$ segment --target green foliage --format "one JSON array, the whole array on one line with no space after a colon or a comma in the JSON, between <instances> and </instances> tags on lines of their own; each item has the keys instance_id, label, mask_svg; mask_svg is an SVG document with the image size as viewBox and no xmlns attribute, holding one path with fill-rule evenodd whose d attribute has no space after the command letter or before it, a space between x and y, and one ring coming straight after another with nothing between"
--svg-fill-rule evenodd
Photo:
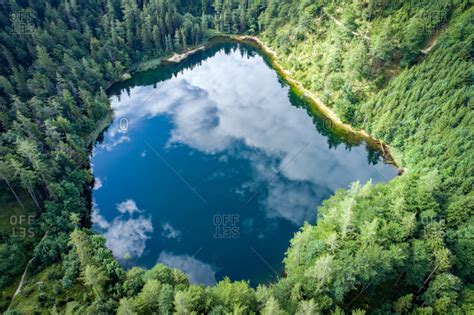
<instances>
[{"instance_id":1,"label":"green foliage","mask_svg":"<svg viewBox=\"0 0 474 315\"><path fill-rule=\"evenodd\" d=\"M472 188L474 131L472 127L472 42L474 11L469 5L458 3L421 1L416 3L389 3L376 1L368 7L351 2L321 3L313 12L313 27L307 27L303 37L299 33L300 13L311 5L304 2L281 1L281 9L266 10L261 18L265 25L262 39L278 52L278 62L308 89L321 95L323 100L344 120L362 127L368 132L392 145L402 157L401 162L408 170L406 174L386 184L362 187L354 186L348 191L339 191L319 209L317 227L305 226L293 239L285 260L287 279L273 287L274 295L291 310L297 301L313 299L316 311L327 310L339 305L345 309L361 307L382 312L392 311L450 313L468 306L460 299L459 290L472 280ZM287 19L278 19L282 11L287 13ZM393 300L392 306L385 303Z\"/></svg>"},{"instance_id":2,"label":"green foliage","mask_svg":"<svg viewBox=\"0 0 474 315\"><path fill-rule=\"evenodd\" d=\"M137 294L143 287L145 283L144 277L145 273L145 272L142 268L134 267L127 271L125 280L122 286L123 286L124 291L126 296L133 296Z\"/></svg>"},{"instance_id":3,"label":"green foliage","mask_svg":"<svg viewBox=\"0 0 474 315\"><path fill-rule=\"evenodd\" d=\"M160 314L165 314L163 315L171 314L171 313L173 309L173 304L174 294L173 287L169 284L163 284L159 297L159 310Z\"/></svg>"},{"instance_id":4,"label":"green foliage","mask_svg":"<svg viewBox=\"0 0 474 315\"><path fill-rule=\"evenodd\" d=\"M79 274L79 262L77 253L73 251L70 251L70 252L66 254L62 261L62 269L63 273L62 284L65 289L69 288L73 285L74 281L78 278Z\"/></svg>"},{"instance_id":5,"label":"green foliage","mask_svg":"<svg viewBox=\"0 0 474 315\"><path fill-rule=\"evenodd\" d=\"M26 264L27 260L25 242L20 239L16 237L11 237L5 242L0 245L0 275L1 273L0 282L0 286L4 287L9 284L10 284L16 275L20 274Z\"/></svg>"},{"instance_id":6,"label":"green foliage","mask_svg":"<svg viewBox=\"0 0 474 315\"><path fill-rule=\"evenodd\" d=\"M249 287L248 283L244 281L231 282L229 278L225 278L225 279L219 282L216 286L211 289L211 293L215 299L217 303L225 307L228 312L231 312L235 306L245 306L249 312L255 311L257 307L255 294L253 289Z\"/></svg>"},{"instance_id":7,"label":"green foliage","mask_svg":"<svg viewBox=\"0 0 474 315\"><path fill-rule=\"evenodd\" d=\"M120 300L120 304L117 310L117 315L128 315L137 314L134 310L134 308L131 302L128 298L124 298Z\"/></svg>"},{"instance_id":8,"label":"green foliage","mask_svg":"<svg viewBox=\"0 0 474 315\"><path fill-rule=\"evenodd\" d=\"M145 314L156 313L159 308L159 299L161 288L161 283L157 280L148 280L145 284L140 292L134 301L135 308L139 314Z\"/></svg>"},{"instance_id":9,"label":"green foliage","mask_svg":"<svg viewBox=\"0 0 474 315\"><path fill-rule=\"evenodd\" d=\"M174 303L177 314L189 314L193 312L201 313L205 313L206 309L206 292L204 287L200 286L189 286L186 290L182 291L176 291L174 299Z\"/></svg>"},{"instance_id":10,"label":"green foliage","mask_svg":"<svg viewBox=\"0 0 474 315\"><path fill-rule=\"evenodd\" d=\"M474 252L473 151L472 71L474 10L468 1L348 1L242 0L164 1L106 0L28 2L11 0L0 3L0 34L0 174L4 187L28 197L39 218L33 229L36 236L45 236L33 250L30 242L1 233L0 250L0 287L4 287L20 275L32 252L32 278L12 305L26 314L36 311L53 313L186 314L206 313L217 314L287 314L343 313L342 309L353 314L375 313L466 314L474 312L473 270ZM83 229L90 226L90 192L93 180L89 167L89 149L110 118L111 110L104 88L121 79L124 73L138 63L199 44L215 32L258 34L278 55L278 62L309 90L317 93L344 120L389 143L399 154L405 174L387 183L375 185L354 183L350 189L338 191L319 208L317 226L306 225L294 236L285 258L286 277L273 284L252 289L245 281L232 282L227 278L211 288L190 284L184 273L159 264L147 271L137 267L125 271L106 248L104 239ZM31 13L30 33L22 33L17 23L11 23L11 13Z\"/></svg>"},{"instance_id":11,"label":"green foliage","mask_svg":"<svg viewBox=\"0 0 474 315\"><path fill-rule=\"evenodd\" d=\"M294 288L299 287L299 296L316 301L314 308L321 310L348 303L356 304L356 300L350 300L352 296L363 295L373 307L377 307L380 298L379 292L385 291L392 297L419 287L418 294L428 282L430 285L423 296L424 303L435 308L441 313L457 308L458 294L460 282L458 277L444 273L452 269L453 263L452 256L445 240L446 226L443 222L429 216L430 223L422 215L437 206L437 197L440 193L441 183L436 179L437 173L422 175L411 173L395 179L389 183L373 186L369 183L364 186L354 184L349 191L339 191L318 209L318 226L305 225L293 239L285 261L288 277ZM397 309L408 308L407 299L400 295L400 300L394 304ZM292 299L291 295L285 299Z\"/></svg>"},{"instance_id":12,"label":"green foliage","mask_svg":"<svg viewBox=\"0 0 474 315\"><path fill-rule=\"evenodd\" d=\"M157 280L163 283L171 284L172 286L176 286L182 288L187 287L189 283L186 275L182 272L178 270L169 268L163 264L156 264L153 268L147 271L144 276L145 281L152 280Z\"/></svg>"},{"instance_id":13,"label":"green foliage","mask_svg":"<svg viewBox=\"0 0 474 315\"><path fill-rule=\"evenodd\" d=\"M264 307L261 312L262 315L274 315L272 314L278 315L282 315L286 314L280 307L277 301L274 297L271 297L266 303Z\"/></svg>"}]
</instances>

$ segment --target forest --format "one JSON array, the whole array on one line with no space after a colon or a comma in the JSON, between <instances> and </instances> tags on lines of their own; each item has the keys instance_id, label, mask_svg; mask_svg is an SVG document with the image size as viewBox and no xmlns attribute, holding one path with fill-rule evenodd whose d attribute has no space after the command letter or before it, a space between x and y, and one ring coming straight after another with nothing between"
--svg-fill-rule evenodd
<instances>
[{"instance_id":1,"label":"forest","mask_svg":"<svg viewBox=\"0 0 474 315\"><path fill-rule=\"evenodd\" d=\"M474 124L473 103L474 8L469 0L410 1L366 0L82 0L4 0L0 2L0 179L0 310L9 314L400 314L474 314L474 191ZM247 282L225 279L213 287L191 284L183 272L159 264L148 270L137 267L125 269L105 246L105 239L91 231L91 190L95 182L89 161L92 147L114 116L105 90L141 64L201 45L216 35L237 35L254 35L277 53L277 61L304 87L317 95L345 122L386 142L403 174L384 184L352 184L351 189L339 190L319 207L316 225L305 224L292 240L284 258L285 274L278 282L253 288ZM21 292L14 295L26 267L28 272Z\"/></svg>"}]
</instances>

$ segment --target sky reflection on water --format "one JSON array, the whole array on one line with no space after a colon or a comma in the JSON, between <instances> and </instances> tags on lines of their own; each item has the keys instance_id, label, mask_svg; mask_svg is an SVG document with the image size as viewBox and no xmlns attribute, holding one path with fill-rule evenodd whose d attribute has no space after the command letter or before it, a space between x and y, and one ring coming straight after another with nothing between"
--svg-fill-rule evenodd
<instances>
[{"instance_id":1,"label":"sky reflection on water","mask_svg":"<svg viewBox=\"0 0 474 315\"><path fill-rule=\"evenodd\" d=\"M212 284L226 275L236 280L249 279L253 284L274 279L282 267L281 260L293 234L305 221L315 223L317 206L338 188L346 188L353 181L385 181L397 175L395 169L382 163L370 166L365 145L349 146L328 131L324 134L306 110L299 102L277 75L252 48L228 43L192 57L178 73L163 75L166 80L150 82L161 75L158 70L142 73L126 84L119 85L111 99L116 119L94 150L93 167L98 184L94 194L95 205L94 218L97 229L103 232L115 256L129 264L151 266L158 261L187 272L193 282ZM219 239L215 237L216 229L238 231L238 237ZM232 226L216 223L215 216L237 216Z\"/></svg>"}]
</instances>

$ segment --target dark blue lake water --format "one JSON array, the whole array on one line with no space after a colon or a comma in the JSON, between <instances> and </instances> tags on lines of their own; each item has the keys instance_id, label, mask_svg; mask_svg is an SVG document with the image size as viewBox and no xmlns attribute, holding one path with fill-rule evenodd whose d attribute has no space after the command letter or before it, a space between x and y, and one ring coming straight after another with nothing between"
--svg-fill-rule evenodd
<instances>
[{"instance_id":1,"label":"dark blue lake water","mask_svg":"<svg viewBox=\"0 0 474 315\"><path fill-rule=\"evenodd\" d=\"M182 64L165 66L137 74L130 80L116 85L109 91L116 118L105 133L103 141L95 146L92 161L95 178L93 218L95 229L106 237L108 246L124 265L151 267L159 262L184 270L195 283L213 284L228 275L232 280L248 279L253 285L274 280L282 274L284 254L294 233L307 221L315 224L318 205L338 188L347 188L351 182L386 181L396 175L396 169L383 163L377 152L368 149L365 144L354 144L353 140L341 138L334 134L320 118L309 114L305 103L296 97L254 48L238 44L227 43L216 45L185 60Z\"/></svg>"}]
</instances>

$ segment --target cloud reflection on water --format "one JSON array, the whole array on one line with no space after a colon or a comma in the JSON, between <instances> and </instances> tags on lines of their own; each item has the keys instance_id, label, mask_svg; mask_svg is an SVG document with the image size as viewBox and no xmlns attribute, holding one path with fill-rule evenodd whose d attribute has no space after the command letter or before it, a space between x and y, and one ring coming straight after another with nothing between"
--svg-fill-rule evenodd
<instances>
[{"instance_id":1,"label":"cloud reflection on water","mask_svg":"<svg viewBox=\"0 0 474 315\"><path fill-rule=\"evenodd\" d=\"M93 203L92 214L92 222L104 231L104 236L106 239L106 246L112 251L114 256L120 260L125 260L140 257L143 253L146 245L146 241L150 238L153 231L153 227L151 217L146 217L141 215L137 217L132 217L133 213L140 212L134 200L129 199L117 205L117 211L123 214L127 214L127 218L123 215L114 218L112 222L107 221L102 215L96 203Z\"/></svg>"},{"instance_id":2,"label":"cloud reflection on water","mask_svg":"<svg viewBox=\"0 0 474 315\"><path fill-rule=\"evenodd\" d=\"M185 70L170 79L153 86L141 86L132 88L128 95L112 96L112 104L117 118L127 117L131 128L139 128L140 121L164 114L169 115L174 125L167 145L183 144L207 154L223 153L247 159L251 162L254 174L254 182L245 184L256 189L273 177L262 193L264 197L259 201L270 218L280 217L300 225L303 221L315 218L315 205L325 196L340 187L345 187L355 180L365 182L371 178L376 182L383 179L375 168L367 172L367 160L354 150L348 151L344 148L329 148L327 138L315 132L315 127L312 120L303 109L289 109L288 104L288 88L276 87L274 81L260 79L271 77L278 81L276 73L262 62L260 57L242 59L238 51L227 55L222 50L213 57L212 62L204 61L192 70ZM104 143L105 148L109 150L127 136L119 132L117 123L109 129L110 144ZM235 150L235 146L243 142L249 150ZM292 155L309 141L311 143L296 156ZM231 84L225 80L233 80ZM350 166L345 162L350 160Z\"/></svg>"},{"instance_id":3,"label":"cloud reflection on water","mask_svg":"<svg viewBox=\"0 0 474 315\"><path fill-rule=\"evenodd\" d=\"M195 257L187 255L177 255L163 250L160 254L157 262L165 264L169 267L178 269L184 272L188 275L189 281L194 284L203 284L209 286L216 285L216 271L214 267L195 258Z\"/></svg>"}]
</instances>

